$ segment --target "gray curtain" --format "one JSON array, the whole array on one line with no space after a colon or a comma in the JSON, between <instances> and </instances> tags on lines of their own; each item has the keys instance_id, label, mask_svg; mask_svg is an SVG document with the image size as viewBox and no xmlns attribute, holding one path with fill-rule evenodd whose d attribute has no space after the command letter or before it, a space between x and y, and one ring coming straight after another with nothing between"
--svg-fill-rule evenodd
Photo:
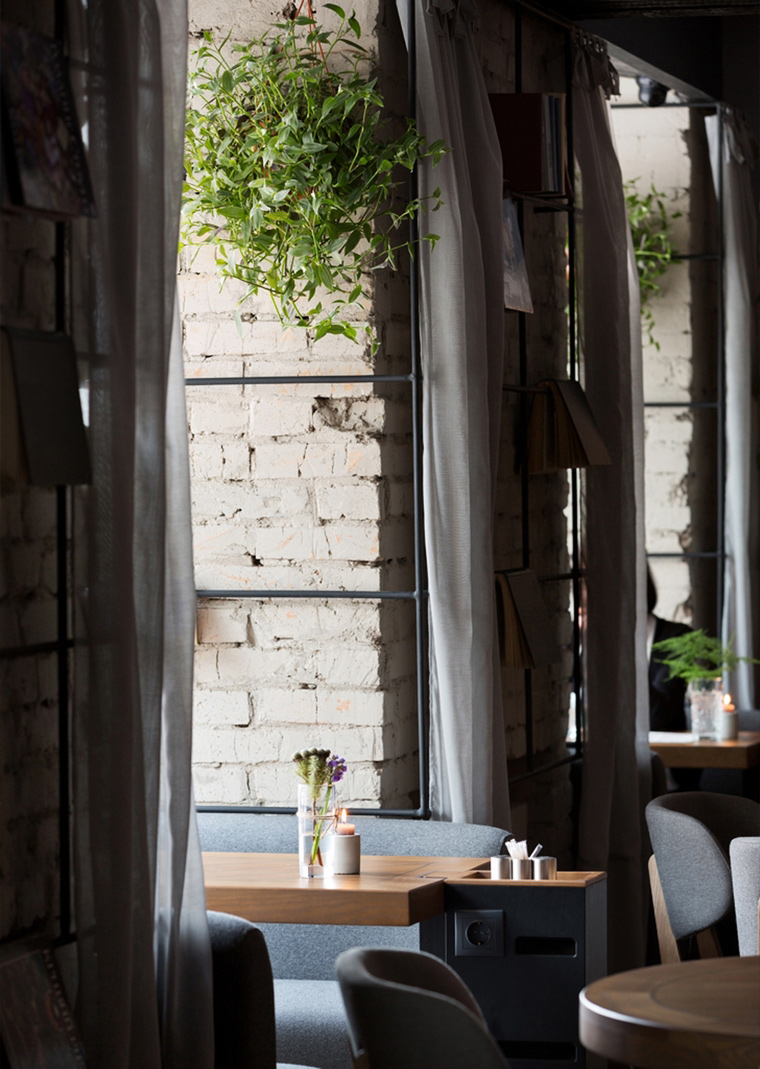
<instances>
[{"instance_id":1,"label":"gray curtain","mask_svg":"<svg viewBox=\"0 0 760 1069\"><path fill-rule=\"evenodd\" d=\"M437 232L441 239L432 251L426 244L420 252L421 355L423 376L423 480L426 550L429 576L431 808L434 818L510 826L504 731L495 627L492 514L499 434L503 357L502 165L500 151L472 33L476 9L471 0L414 0L419 124L428 140L443 139L451 150L435 168L423 164L419 176L422 197L440 185L444 206L432 216L421 216L420 230ZM404 33L408 27L408 0L397 0Z\"/></svg>"},{"instance_id":2,"label":"gray curtain","mask_svg":"<svg viewBox=\"0 0 760 1069\"><path fill-rule=\"evenodd\" d=\"M611 466L588 468L586 479L587 525L585 546L587 579L586 676L586 738L584 752L578 868L608 871L609 963L612 972L643 964L646 891L643 858L643 808L649 798L648 703L644 589L645 563L643 508L643 409L638 289L621 178L604 97L616 89L616 76L601 40L579 33L575 37L573 95L574 148L579 168L580 329L587 395L612 458Z\"/></svg>"},{"instance_id":3,"label":"gray curtain","mask_svg":"<svg viewBox=\"0 0 760 1069\"><path fill-rule=\"evenodd\" d=\"M756 467L753 463L753 428L760 425L758 398L753 396L753 355L757 366L758 304L760 297L757 212L752 186L751 171L756 153L749 130L740 116L728 109L724 113L723 155L720 160L718 116L709 116L705 119L714 185L723 195L725 350L725 436L726 464L724 530L726 557L724 575L723 642L733 641L733 651L745 656L753 655L753 597L758 598L758 560L760 545L757 519L758 499ZM724 690L730 690L737 708L752 709L755 701L754 674L750 664L739 664L724 682Z\"/></svg>"},{"instance_id":4,"label":"gray curtain","mask_svg":"<svg viewBox=\"0 0 760 1069\"><path fill-rule=\"evenodd\" d=\"M192 668L194 607L186 427L179 327L175 299L175 275L182 169L187 21L185 0L91 0L70 5L72 64L94 186L97 218L74 226L72 285L75 342L89 365L89 421L94 483L78 498L75 576L78 596L74 742L74 804L75 908L79 965L78 1013L89 1066L116 1069L164 1067L211 1069L213 1062L210 949L190 775Z\"/></svg>"}]
</instances>

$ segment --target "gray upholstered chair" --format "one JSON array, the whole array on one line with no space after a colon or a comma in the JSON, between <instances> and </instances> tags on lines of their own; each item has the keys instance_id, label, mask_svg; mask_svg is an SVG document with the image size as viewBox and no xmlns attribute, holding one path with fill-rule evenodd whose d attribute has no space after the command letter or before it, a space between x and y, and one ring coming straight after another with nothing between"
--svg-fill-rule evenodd
<instances>
[{"instance_id":1,"label":"gray upholstered chair","mask_svg":"<svg viewBox=\"0 0 760 1069\"><path fill-rule=\"evenodd\" d=\"M334 962L339 953L354 946L379 946L415 950L419 948L419 926L397 927L281 924L261 924L271 959L274 978L278 1057L290 1062L315 1062L319 1069L352 1069L345 1014L338 986L334 978ZM510 832L489 826L358 816L355 823L362 838L362 853L369 855L450 856L485 858L499 853ZM296 822L294 816L256 813L198 812L198 824L202 850L206 851L295 853L296 847Z\"/></svg>"},{"instance_id":2,"label":"gray upholstered chair","mask_svg":"<svg viewBox=\"0 0 760 1069\"><path fill-rule=\"evenodd\" d=\"M730 844L730 859L739 949L740 956L751 956L760 953L760 836L735 837Z\"/></svg>"},{"instance_id":3,"label":"gray upholstered chair","mask_svg":"<svg viewBox=\"0 0 760 1069\"><path fill-rule=\"evenodd\" d=\"M257 927L244 919L231 915L209 911L208 916L212 955L215 1058L215 1069L276 1069L276 1049L273 980L269 956L263 935ZM300 1067L281 1064L277 1069L298 1069Z\"/></svg>"},{"instance_id":4,"label":"gray upholstered chair","mask_svg":"<svg viewBox=\"0 0 760 1069\"><path fill-rule=\"evenodd\" d=\"M650 862L650 877L661 956L664 962L681 960L685 951L685 945L677 943L695 934L700 957L737 952L736 931L733 916L733 893L729 860L730 841L739 836L753 836L760 833L760 804L744 798L699 791L675 793L654 799L646 806L646 818L654 855Z\"/></svg>"},{"instance_id":5,"label":"gray upholstered chair","mask_svg":"<svg viewBox=\"0 0 760 1069\"><path fill-rule=\"evenodd\" d=\"M356 1067L368 1066L372 1069L463 1069L470 1066L479 1069L504 1069L509 1065L488 1030L480 1010L468 988L450 967L434 956L421 952L375 948L355 948L340 955L336 962L336 972L347 1015L353 1055Z\"/></svg>"}]
</instances>

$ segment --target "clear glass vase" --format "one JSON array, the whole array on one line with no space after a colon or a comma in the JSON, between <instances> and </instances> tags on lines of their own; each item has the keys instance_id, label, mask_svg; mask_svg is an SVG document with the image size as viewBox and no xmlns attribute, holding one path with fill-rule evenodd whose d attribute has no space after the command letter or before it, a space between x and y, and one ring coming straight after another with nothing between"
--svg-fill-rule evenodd
<instances>
[{"instance_id":1,"label":"clear glass vase","mask_svg":"<svg viewBox=\"0 0 760 1069\"><path fill-rule=\"evenodd\" d=\"M718 678L693 680L688 683L685 698L685 710L687 727L697 738L716 739L723 706L723 697L722 680Z\"/></svg>"},{"instance_id":2,"label":"clear glass vase","mask_svg":"<svg viewBox=\"0 0 760 1069\"><path fill-rule=\"evenodd\" d=\"M299 865L299 876L303 878L321 878L325 876L325 839L336 823L336 790L334 786L330 787L324 786L315 794L307 784L299 784L297 790L298 851Z\"/></svg>"}]
</instances>

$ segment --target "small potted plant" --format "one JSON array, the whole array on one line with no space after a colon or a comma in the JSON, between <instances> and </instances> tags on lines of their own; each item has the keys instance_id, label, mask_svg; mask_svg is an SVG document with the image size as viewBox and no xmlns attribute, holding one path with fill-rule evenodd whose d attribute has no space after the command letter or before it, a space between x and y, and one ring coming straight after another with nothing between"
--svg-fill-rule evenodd
<instances>
[{"instance_id":1,"label":"small potted plant","mask_svg":"<svg viewBox=\"0 0 760 1069\"><path fill-rule=\"evenodd\" d=\"M685 708L687 723L698 737L716 738L718 716L722 707L722 681L724 673L733 669L740 663L759 663L753 659L740 656L734 653L730 642L725 645L720 639L710 636L701 628L654 643L651 651L656 660L668 666L670 678L680 678L686 682Z\"/></svg>"},{"instance_id":2,"label":"small potted plant","mask_svg":"<svg viewBox=\"0 0 760 1069\"><path fill-rule=\"evenodd\" d=\"M322 837L337 823L337 814L335 785L341 781L346 771L346 762L344 758L332 754L329 749L309 749L293 754L293 760L297 776L302 781L298 786L298 804L297 808L299 843L299 876L306 878L324 877L324 862L322 854Z\"/></svg>"}]
</instances>

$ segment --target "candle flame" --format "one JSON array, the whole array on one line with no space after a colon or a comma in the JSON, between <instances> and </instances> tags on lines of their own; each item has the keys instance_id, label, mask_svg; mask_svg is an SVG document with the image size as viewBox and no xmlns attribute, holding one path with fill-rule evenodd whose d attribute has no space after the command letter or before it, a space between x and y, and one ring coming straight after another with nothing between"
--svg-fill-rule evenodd
<instances>
[{"instance_id":1,"label":"candle flame","mask_svg":"<svg viewBox=\"0 0 760 1069\"><path fill-rule=\"evenodd\" d=\"M343 808L340 812L340 823L347 823L348 814L347 809Z\"/></svg>"},{"instance_id":2,"label":"candle flame","mask_svg":"<svg viewBox=\"0 0 760 1069\"><path fill-rule=\"evenodd\" d=\"M723 697L723 701L724 707L728 708L732 704L731 699L731 695L727 692Z\"/></svg>"}]
</instances>

